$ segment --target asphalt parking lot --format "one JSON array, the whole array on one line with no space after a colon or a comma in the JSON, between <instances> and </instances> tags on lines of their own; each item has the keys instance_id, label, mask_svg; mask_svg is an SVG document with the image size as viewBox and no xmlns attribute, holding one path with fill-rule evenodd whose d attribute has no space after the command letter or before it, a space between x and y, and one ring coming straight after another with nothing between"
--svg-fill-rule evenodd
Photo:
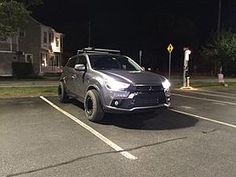
<instances>
[{"instance_id":1,"label":"asphalt parking lot","mask_svg":"<svg viewBox=\"0 0 236 177\"><path fill-rule=\"evenodd\" d=\"M231 177L235 176L236 152L236 91L226 92L198 91L186 91L174 90L172 98L172 105L170 109L162 112L160 111L153 114L113 115L106 115L105 119L99 124L88 121L85 117L82 105L75 101L65 104L59 103L56 97L11 98L0 99L0 177L16 176L25 177L58 177L81 176L85 177L104 176L118 177L122 176L147 177L159 176L204 177L220 177L224 176Z\"/></svg>"}]
</instances>

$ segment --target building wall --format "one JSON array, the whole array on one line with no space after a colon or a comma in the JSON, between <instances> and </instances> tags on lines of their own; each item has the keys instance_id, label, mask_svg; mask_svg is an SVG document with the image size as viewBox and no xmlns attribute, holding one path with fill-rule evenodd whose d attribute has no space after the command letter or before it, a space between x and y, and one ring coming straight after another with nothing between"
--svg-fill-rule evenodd
<instances>
[{"instance_id":1,"label":"building wall","mask_svg":"<svg viewBox=\"0 0 236 177\"><path fill-rule=\"evenodd\" d=\"M61 33L57 33L53 28L47 26L41 25L41 64L40 69L42 73L46 72L47 73L55 73L60 72L62 71L61 64L62 59L63 43L62 39L63 35Z\"/></svg>"},{"instance_id":2,"label":"building wall","mask_svg":"<svg viewBox=\"0 0 236 177\"><path fill-rule=\"evenodd\" d=\"M12 76L12 62L18 61L17 60L16 53L14 52L0 52L0 76Z\"/></svg>"},{"instance_id":3,"label":"building wall","mask_svg":"<svg viewBox=\"0 0 236 177\"><path fill-rule=\"evenodd\" d=\"M3 39L0 38L0 75L4 75L4 73L8 75L12 73L11 62L31 62L33 65L34 73L38 75L47 72L61 72L61 64L63 47L63 43L62 39L63 35L61 33L57 33L53 28L44 25L40 23L34 19L30 17L25 25L21 28L19 28L17 35L11 38Z\"/></svg>"},{"instance_id":4,"label":"building wall","mask_svg":"<svg viewBox=\"0 0 236 177\"><path fill-rule=\"evenodd\" d=\"M3 76L12 76L12 62L17 61L16 51L17 47L17 42L16 37L1 37L0 40L0 75Z\"/></svg>"},{"instance_id":5,"label":"building wall","mask_svg":"<svg viewBox=\"0 0 236 177\"><path fill-rule=\"evenodd\" d=\"M40 57L40 53L41 33L40 24L33 19L31 17L26 24L25 23L24 28L20 29L19 34L19 50L23 52L24 56L22 57L21 55L21 58L25 59L24 63L25 62L30 62L29 58L31 58L33 65L34 71L37 75L39 73Z\"/></svg>"},{"instance_id":6,"label":"building wall","mask_svg":"<svg viewBox=\"0 0 236 177\"><path fill-rule=\"evenodd\" d=\"M62 43L63 45L62 35L61 34L54 31L54 39L51 44L52 47L52 51L58 53L62 53L63 52Z\"/></svg>"},{"instance_id":7,"label":"building wall","mask_svg":"<svg viewBox=\"0 0 236 177\"><path fill-rule=\"evenodd\" d=\"M17 41L16 36L12 37L4 37L6 38L1 37L0 40L0 51L16 51L17 49Z\"/></svg>"}]
</instances>

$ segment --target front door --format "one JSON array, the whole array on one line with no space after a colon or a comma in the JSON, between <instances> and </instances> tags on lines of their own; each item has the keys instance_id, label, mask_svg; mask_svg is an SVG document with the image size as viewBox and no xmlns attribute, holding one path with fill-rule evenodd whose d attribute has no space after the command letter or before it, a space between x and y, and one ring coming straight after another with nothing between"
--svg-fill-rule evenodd
<instances>
[{"instance_id":1,"label":"front door","mask_svg":"<svg viewBox=\"0 0 236 177\"><path fill-rule=\"evenodd\" d=\"M86 71L75 71L73 79L73 91L79 98L79 99L83 100L84 97L86 92L87 86L86 81L85 83L86 77ZM87 64L86 57L84 56L79 56L76 64L84 64L86 67L87 69Z\"/></svg>"},{"instance_id":2,"label":"front door","mask_svg":"<svg viewBox=\"0 0 236 177\"><path fill-rule=\"evenodd\" d=\"M77 59L77 57L74 57L70 59L67 63L64 69L64 71L65 79L64 77L66 84L66 88L68 92L72 92L73 94L74 90L73 88L74 86L74 82L73 84L74 80L75 71L74 67L76 63Z\"/></svg>"}]
</instances>

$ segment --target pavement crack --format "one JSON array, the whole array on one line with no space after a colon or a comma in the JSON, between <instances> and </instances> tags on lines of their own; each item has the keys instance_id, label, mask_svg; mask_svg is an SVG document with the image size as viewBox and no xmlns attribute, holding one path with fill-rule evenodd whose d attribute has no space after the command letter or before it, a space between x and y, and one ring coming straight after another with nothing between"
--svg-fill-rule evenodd
<instances>
[{"instance_id":1,"label":"pavement crack","mask_svg":"<svg viewBox=\"0 0 236 177\"><path fill-rule=\"evenodd\" d=\"M169 139L162 141L150 144L138 146L133 148L130 148L123 151L131 151L143 148L150 147L158 145L163 144L170 142L180 140L188 138L186 137L181 137L179 138Z\"/></svg>"},{"instance_id":2,"label":"pavement crack","mask_svg":"<svg viewBox=\"0 0 236 177\"><path fill-rule=\"evenodd\" d=\"M202 132L203 134L207 134L217 131L217 129L215 128L213 129L207 130L203 130Z\"/></svg>"},{"instance_id":3,"label":"pavement crack","mask_svg":"<svg viewBox=\"0 0 236 177\"><path fill-rule=\"evenodd\" d=\"M130 151L137 150L143 148L150 147L154 146L171 142L179 140L185 139L188 137L178 137L180 138L169 139L162 141L150 144L143 145L131 148L129 148L119 151L113 151L97 153L92 154L84 156L83 156L67 161L56 164L51 165L36 169L34 169L27 171L20 172L12 174L7 175L6 177L11 177L23 175L30 174L32 173L41 171L46 170L53 168L70 164L80 160L87 159L93 157L102 155L107 154L111 154L120 153L126 151Z\"/></svg>"}]
</instances>

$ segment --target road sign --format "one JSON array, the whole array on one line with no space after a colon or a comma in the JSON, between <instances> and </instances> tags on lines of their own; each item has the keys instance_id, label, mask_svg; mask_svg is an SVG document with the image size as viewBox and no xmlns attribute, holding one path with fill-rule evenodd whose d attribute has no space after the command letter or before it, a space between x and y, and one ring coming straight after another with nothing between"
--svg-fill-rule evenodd
<instances>
[{"instance_id":1,"label":"road sign","mask_svg":"<svg viewBox=\"0 0 236 177\"><path fill-rule=\"evenodd\" d=\"M173 44L169 44L167 48L167 49L170 54L173 50L175 48L171 45Z\"/></svg>"},{"instance_id":2,"label":"road sign","mask_svg":"<svg viewBox=\"0 0 236 177\"><path fill-rule=\"evenodd\" d=\"M170 80L171 66L171 52L172 52L174 48L171 43L170 43L167 48L167 49L169 53L169 70L168 79Z\"/></svg>"}]
</instances>

